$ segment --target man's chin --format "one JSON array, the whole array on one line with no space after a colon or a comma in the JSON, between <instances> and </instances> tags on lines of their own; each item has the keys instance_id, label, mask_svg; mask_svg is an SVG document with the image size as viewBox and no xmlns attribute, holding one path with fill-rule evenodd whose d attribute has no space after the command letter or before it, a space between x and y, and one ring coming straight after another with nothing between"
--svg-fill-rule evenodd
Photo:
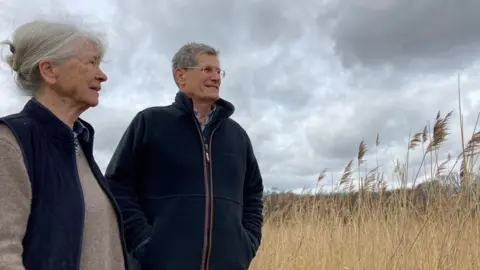
<instances>
[{"instance_id":1,"label":"man's chin","mask_svg":"<svg viewBox=\"0 0 480 270\"><path fill-rule=\"evenodd\" d=\"M204 99L207 100L214 102L215 102L220 98L218 93L213 94L212 92L212 94L208 94L204 96Z\"/></svg>"},{"instance_id":2,"label":"man's chin","mask_svg":"<svg viewBox=\"0 0 480 270\"><path fill-rule=\"evenodd\" d=\"M205 93L207 92L199 93L194 93L184 92L186 95L195 100L196 100L204 102L211 102L213 103L219 100L220 98L219 94L218 92L214 93Z\"/></svg>"},{"instance_id":3,"label":"man's chin","mask_svg":"<svg viewBox=\"0 0 480 270\"><path fill-rule=\"evenodd\" d=\"M216 97L213 97L210 99L213 103L218 101L220 98L219 96L214 96Z\"/></svg>"}]
</instances>

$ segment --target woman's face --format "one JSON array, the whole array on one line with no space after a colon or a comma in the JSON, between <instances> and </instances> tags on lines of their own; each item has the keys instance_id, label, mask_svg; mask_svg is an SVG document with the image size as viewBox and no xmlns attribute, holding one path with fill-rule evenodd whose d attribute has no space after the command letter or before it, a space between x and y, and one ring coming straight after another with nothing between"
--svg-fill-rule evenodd
<instances>
[{"instance_id":1,"label":"woman's face","mask_svg":"<svg viewBox=\"0 0 480 270\"><path fill-rule=\"evenodd\" d=\"M50 86L60 97L69 99L78 105L85 108L98 106L99 100L99 92L101 88L101 83L106 81L107 77L100 67L100 58L98 50L90 41L84 40L81 44L79 52L75 57L72 57L60 65L54 68L56 76L54 82Z\"/></svg>"}]
</instances>

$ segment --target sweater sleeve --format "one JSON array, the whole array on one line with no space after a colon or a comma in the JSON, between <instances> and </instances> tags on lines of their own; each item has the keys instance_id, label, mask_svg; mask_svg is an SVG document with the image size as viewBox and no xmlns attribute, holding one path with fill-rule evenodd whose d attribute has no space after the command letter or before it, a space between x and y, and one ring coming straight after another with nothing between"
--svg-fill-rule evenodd
<instances>
[{"instance_id":1,"label":"sweater sleeve","mask_svg":"<svg viewBox=\"0 0 480 270\"><path fill-rule=\"evenodd\" d=\"M22 260L23 247L22 241L26 231L30 210L32 194L27 172L20 149L15 137L5 125L0 125L0 217L0 270L25 270Z\"/></svg>"}]
</instances>

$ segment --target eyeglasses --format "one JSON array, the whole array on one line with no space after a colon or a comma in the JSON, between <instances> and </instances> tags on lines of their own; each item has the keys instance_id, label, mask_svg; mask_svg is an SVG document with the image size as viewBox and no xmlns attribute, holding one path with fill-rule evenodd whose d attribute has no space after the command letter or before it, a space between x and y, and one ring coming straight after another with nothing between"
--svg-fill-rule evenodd
<instances>
[{"instance_id":1,"label":"eyeglasses","mask_svg":"<svg viewBox=\"0 0 480 270\"><path fill-rule=\"evenodd\" d=\"M225 71L218 68L208 67L195 66L193 67L186 67L186 69L199 69L205 74L209 76L212 76L215 72L222 80L225 76Z\"/></svg>"}]
</instances>

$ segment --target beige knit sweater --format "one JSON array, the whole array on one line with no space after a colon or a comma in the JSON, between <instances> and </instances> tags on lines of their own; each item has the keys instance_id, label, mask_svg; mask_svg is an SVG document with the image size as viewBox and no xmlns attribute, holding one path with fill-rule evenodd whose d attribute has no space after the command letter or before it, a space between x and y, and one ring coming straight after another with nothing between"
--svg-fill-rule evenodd
<instances>
[{"instance_id":1,"label":"beige knit sweater","mask_svg":"<svg viewBox=\"0 0 480 270\"><path fill-rule=\"evenodd\" d=\"M22 261L22 240L24 236L29 215L32 195L30 184L19 145L10 130L4 125L0 125L0 270L25 270ZM85 222L83 238L83 245L80 270L124 270L124 261L117 222L115 213L109 200L97 182L82 151L78 156L77 163L80 181L83 189L85 202Z\"/></svg>"}]
</instances>

